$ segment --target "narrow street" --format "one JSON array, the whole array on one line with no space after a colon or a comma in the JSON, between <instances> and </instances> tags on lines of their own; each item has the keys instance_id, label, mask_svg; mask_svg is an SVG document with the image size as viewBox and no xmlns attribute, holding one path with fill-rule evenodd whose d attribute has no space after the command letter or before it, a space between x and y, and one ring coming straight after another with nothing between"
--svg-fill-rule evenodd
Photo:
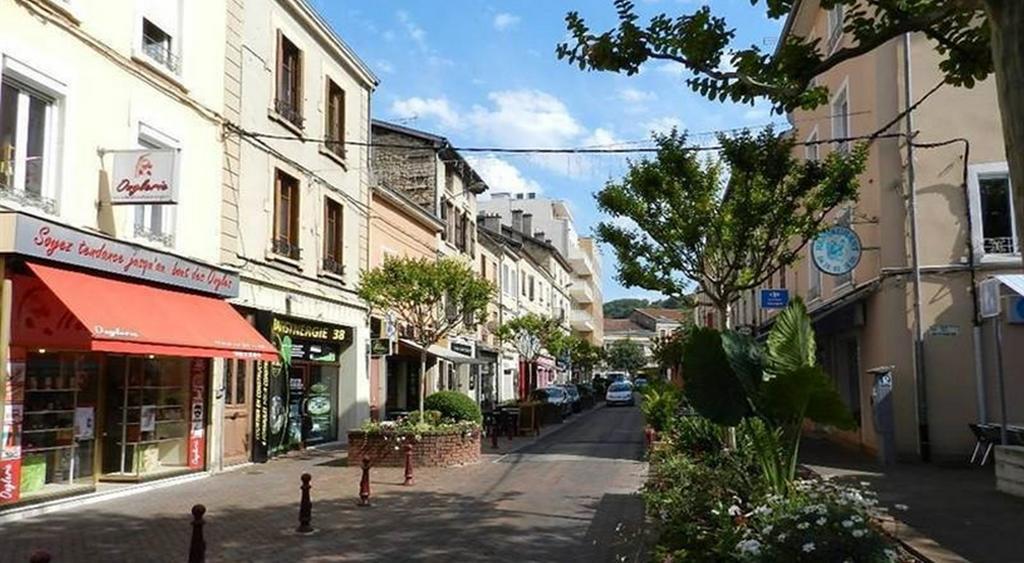
<instances>
[{"instance_id":1,"label":"narrow street","mask_svg":"<svg viewBox=\"0 0 1024 563\"><path fill-rule=\"evenodd\" d=\"M633 561L638 547L637 537L643 506L635 494L642 480L642 418L637 408L604 408L574 416L568 423L518 452L501 456L485 455L482 463L461 468L417 471L415 487L402 487L400 469L373 470L373 507L356 507L359 468L347 466L340 452L313 452L150 492L0 525L0 563L24 563L34 548L50 549L55 562L113 562L164 561L178 563L186 559L190 530L188 510L195 502L207 505L207 561ZM313 525L318 531L309 537L296 535L299 475L308 471L313 475Z\"/></svg>"}]
</instances>

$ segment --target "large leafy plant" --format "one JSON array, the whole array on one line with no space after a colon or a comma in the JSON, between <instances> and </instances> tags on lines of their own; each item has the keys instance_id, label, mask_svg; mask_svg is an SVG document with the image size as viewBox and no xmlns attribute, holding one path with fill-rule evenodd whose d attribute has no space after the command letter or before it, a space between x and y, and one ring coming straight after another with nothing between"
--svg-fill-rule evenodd
<instances>
[{"instance_id":1,"label":"large leafy plant","mask_svg":"<svg viewBox=\"0 0 1024 563\"><path fill-rule=\"evenodd\" d=\"M851 430L856 424L828 376L816 362L814 333L803 301L794 300L776 319L764 346L748 336L731 331L721 332L705 328L695 329L688 338L684 360L687 399L700 414L720 425L733 426L740 424L754 449L768 485L779 494L787 492L795 476L801 426L805 418L820 424Z\"/></svg>"}]
</instances>

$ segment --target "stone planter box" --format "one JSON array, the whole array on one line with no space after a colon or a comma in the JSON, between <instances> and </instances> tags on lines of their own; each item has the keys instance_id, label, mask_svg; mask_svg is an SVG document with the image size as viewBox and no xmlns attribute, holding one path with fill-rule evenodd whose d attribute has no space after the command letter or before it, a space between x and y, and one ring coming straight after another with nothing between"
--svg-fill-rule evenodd
<instances>
[{"instance_id":1,"label":"stone planter box","mask_svg":"<svg viewBox=\"0 0 1024 563\"><path fill-rule=\"evenodd\" d=\"M996 487L999 491L1016 496L1024 497L1024 446L995 446L995 465Z\"/></svg>"},{"instance_id":2,"label":"stone planter box","mask_svg":"<svg viewBox=\"0 0 1024 563\"><path fill-rule=\"evenodd\" d=\"M481 453L481 432L475 429L466 436L459 434L424 434L419 441L413 441L413 467L447 467L465 465L479 462ZM403 467L405 462L405 454L403 446L412 436L406 436L404 440L399 440L400 435L392 433L368 433L358 430L348 431L348 458L350 466L358 466L364 456L368 456L373 466L396 467Z\"/></svg>"}]
</instances>

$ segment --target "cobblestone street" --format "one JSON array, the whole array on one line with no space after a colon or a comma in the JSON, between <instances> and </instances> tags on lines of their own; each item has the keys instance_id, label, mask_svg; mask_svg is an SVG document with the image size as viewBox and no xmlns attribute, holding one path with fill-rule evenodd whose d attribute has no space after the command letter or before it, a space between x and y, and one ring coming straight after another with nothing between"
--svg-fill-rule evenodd
<instances>
[{"instance_id":1,"label":"cobblestone street","mask_svg":"<svg viewBox=\"0 0 1024 563\"><path fill-rule=\"evenodd\" d=\"M166 488L0 525L0 563L23 563L36 547L51 550L54 562L182 562L188 554L190 507L197 502L207 505L206 532L208 561L589 561L634 560L639 545L636 539L643 508L635 493L643 476L641 415L636 408L604 408L581 415L513 454L487 454L480 464L447 470L419 470L414 487L403 487L400 468L373 469L373 507L356 507L359 467L349 467L339 451L314 451ZM300 473L312 473L313 524L317 530L313 536L296 536Z\"/></svg>"}]
</instances>

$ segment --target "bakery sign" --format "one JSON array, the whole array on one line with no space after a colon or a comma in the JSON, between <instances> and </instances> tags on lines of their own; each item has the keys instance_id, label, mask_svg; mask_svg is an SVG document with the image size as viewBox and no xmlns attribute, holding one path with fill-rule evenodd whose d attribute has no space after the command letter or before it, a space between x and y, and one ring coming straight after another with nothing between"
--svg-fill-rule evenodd
<instances>
[{"instance_id":1,"label":"bakery sign","mask_svg":"<svg viewBox=\"0 0 1024 563\"><path fill-rule=\"evenodd\" d=\"M179 151L175 149L142 149L138 150L113 151L113 165L110 186L110 201L112 205L135 204L176 204L178 191L177 160Z\"/></svg>"}]
</instances>

